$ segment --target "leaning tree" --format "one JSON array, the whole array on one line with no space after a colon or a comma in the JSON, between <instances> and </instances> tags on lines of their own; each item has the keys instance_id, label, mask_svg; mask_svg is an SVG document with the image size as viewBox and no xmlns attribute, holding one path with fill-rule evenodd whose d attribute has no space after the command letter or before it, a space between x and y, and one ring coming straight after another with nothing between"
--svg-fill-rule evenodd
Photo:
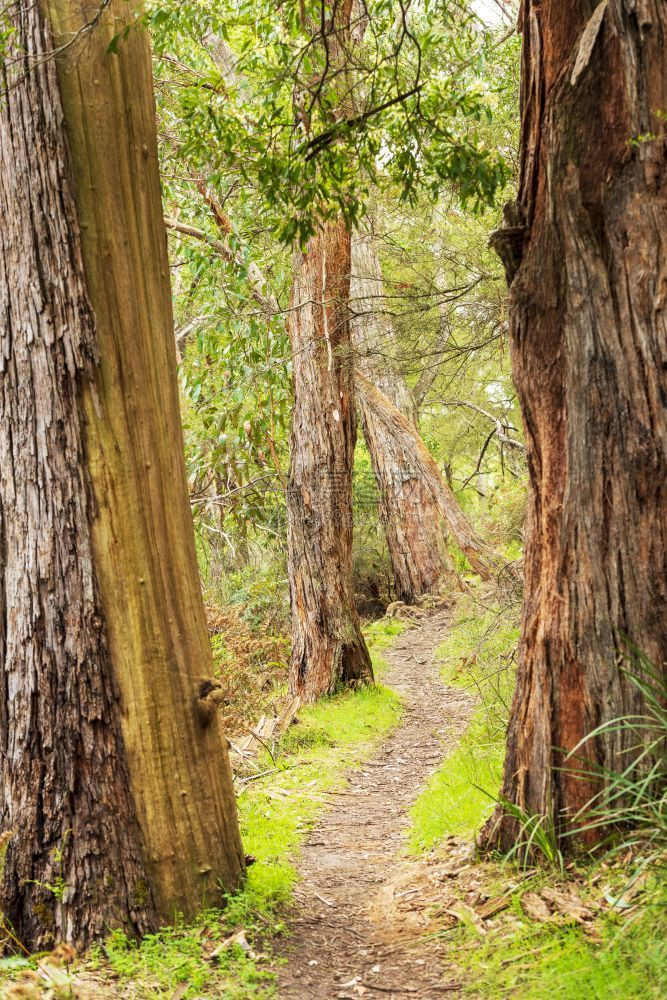
<instances>
[{"instance_id":1,"label":"leaning tree","mask_svg":"<svg viewBox=\"0 0 667 1000\"><path fill-rule=\"evenodd\" d=\"M424 486L420 469L415 461L411 438L407 449L403 440L390 432L360 392L357 397L361 415L361 423L380 497L380 514L386 537L396 597L411 603L420 595L437 592L444 585L456 583L456 576L447 550L444 524L431 493ZM416 410L410 389L403 374L397 370L391 356L397 344L392 317L387 313L383 276L371 217L368 222L357 229L352 236L350 298L352 314L352 339L356 362L364 376L372 382L408 420L418 437Z\"/></svg>"},{"instance_id":2,"label":"leaning tree","mask_svg":"<svg viewBox=\"0 0 667 1000\"><path fill-rule=\"evenodd\" d=\"M547 817L561 838L576 825L575 817L600 785L594 773L631 764L632 729L603 725L618 716L643 712L642 695L625 670L628 647L638 648L661 671L667 657L667 258L664 241L667 224L667 7L658 1L524 0L520 24L523 36L521 170L517 204L506 207L506 225L491 238L505 264L510 287L512 359L526 431L530 497L525 566L526 591L517 689L511 711L502 797L528 813ZM485 841L508 846L516 836L516 823L501 812L486 829ZM602 725L604 730L586 742L575 759L565 759L587 734Z\"/></svg>"},{"instance_id":3,"label":"leaning tree","mask_svg":"<svg viewBox=\"0 0 667 1000\"><path fill-rule=\"evenodd\" d=\"M82 945L111 926L142 933L180 911L188 917L239 881L243 865L228 758L217 726L216 693L198 576L185 474L165 233L162 219L149 44L141 27L118 39L136 16L136 4L120 0L95 5L79 0L11 4L9 49L2 64L0 111L0 608L0 828L6 849L0 891L0 906L24 945L38 949L59 938Z\"/></svg>"}]
</instances>

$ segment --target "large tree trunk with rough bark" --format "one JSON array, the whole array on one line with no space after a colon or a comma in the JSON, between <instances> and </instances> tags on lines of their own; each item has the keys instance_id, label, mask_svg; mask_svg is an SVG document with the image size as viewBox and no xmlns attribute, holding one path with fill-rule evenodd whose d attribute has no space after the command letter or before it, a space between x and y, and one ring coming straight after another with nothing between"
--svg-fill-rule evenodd
<instances>
[{"instance_id":1,"label":"large tree trunk with rough bark","mask_svg":"<svg viewBox=\"0 0 667 1000\"><path fill-rule=\"evenodd\" d=\"M359 397L362 426L380 496L380 514L385 532L397 598L410 603L419 595L436 592L455 577L447 550L443 522L431 492L424 488L420 471L413 459L414 449L406 449L402 439L388 432L386 427L361 393ZM416 429L415 407L406 381L392 364L395 336L391 317L386 314L386 300L380 262L372 229L368 227L355 231L352 237L350 300L352 315L352 337L356 362L360 370L397 408Z\"/></svg>"},{"instance_id":2,"label":"large tree trunk with rough bark","mask_svg":"<svg viewBox=\"0 0 667 1000\"><path fill-rule=\"evenodd\" d=\"M642 711L642 696L622 670L628 639L662 671L667 657L667 257L667 136L663 112L667 105L667 5L656 0L612 0L597 5L590 0L525 0L520 21L523 34L521 172L518 205L508 210L507 226L492 238L504 261L511 285L510 297L513 365L525 423L530 481L530 503L525 560L526 590L517 692L511 710L503 796L529 813L548 817L562 838L598 786L595 780L579 780L563 759L591 730L618 716ZM612 726L586 743L579 767L615 769L630 764L632 731ZM515 839L517 824L500 814L487 829L486 841L506 847Z\"/></svg>"},{"instance_id":3,"label":"large tree trunk with rough bark","mask_svg":"<svg viewBox=\"0 0 667 1000\"><path fill-rule=\"evenodd\" d=\"M162 221L149 47L145 33L136 28L111 56L108 43L135 15L135 5L114 0L102 13L98 4L47 0L12 6L12 58L3 66L0 111L0 520L0 828L9 840L0 889L0 907L24 945L41 949L62 938L82 946L112 926L140 934L181 912L190 917L238 882L243 866L229 767L210 691L211 660L200 592L187 493L178 403L166 242Z\"/></svg>"},{"instance_id":4,"label":"large tree trunk with rough bark","mask_svg":"<svg viewBox=\"0 0 667 1000\"><path fill-rule=\"evenodd\" d=\"M293 649L290 676L290 692L310 701L341 686L373 681L372 668L356 612L352 568L352 473L356 435L349 315L350 234L344 223L326 223L303 251L295 254L289 331L293 358L295 400L292 419L291 459L288 489L288 561L292 614Z\"/></svg>"}]
</instances>

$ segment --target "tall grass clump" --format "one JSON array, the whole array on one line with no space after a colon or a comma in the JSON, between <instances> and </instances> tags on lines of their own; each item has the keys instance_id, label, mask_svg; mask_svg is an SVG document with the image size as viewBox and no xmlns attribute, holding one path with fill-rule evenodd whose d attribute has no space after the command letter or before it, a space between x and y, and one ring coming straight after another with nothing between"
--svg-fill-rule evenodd
<instances>
[{"instance_id":1,"label":"tall grass clump","mask_svg":"<svg viewBox=\"0 0 667 1000\"><path fill-rule=\"evenodd\" d=\"M664 871L667 861L667 675L659 669L641 652L633 649L631 666L623 670L629 680L641 692L645 707L643 712L616 718L599 726L575 747L568 757L574 759L585 744L599 735L612 732L621 733L623 744L627 747L619 769L577 769L575 773L585 780L595 779L603 785L575 818L575 827L570 835L578 837L590 830L603 830L602 842L611 854L632 851L642 869L657 866Z\"/></svg>"}]
</instances>

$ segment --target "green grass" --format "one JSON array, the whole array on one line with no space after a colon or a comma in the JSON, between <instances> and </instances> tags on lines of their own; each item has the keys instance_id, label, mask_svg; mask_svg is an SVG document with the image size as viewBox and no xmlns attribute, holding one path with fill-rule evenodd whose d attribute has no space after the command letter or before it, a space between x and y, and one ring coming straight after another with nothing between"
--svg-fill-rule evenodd
<instances>
[{"instance_id":1,"label":"green grass","mask_svg":"<svg viewBox=\"0 0 667 1000\"><path fill-rule=\"evenodd\" d=\"M193 925L171 926L147 936L138 944L121 932L114 932L94 952L94 963L100 975L110 971L118 982L131 988L133 997L149 1000L172 997L181 984L188 983L184 998L201 997L211 998L223 996L228 1000L247 1000L251 998L270 997L273 993L273 976L261 968L236 945L222 952L216 961L206 957L216 944L230 935L229 913L218 910L206 913Z\"/></svg>"},{"instance_id":2,"label":"green grass","mask_svg":"<svg viewBox=\"0 0 667 1000\"><path fill-rule=\"evenodd\" d=\"M428 782L411 810L412 823L409 835L409 848L417 853L434 847L449 834L472 837L492 808L492 796L496 794L500 784L503 760L503 746L489 740L485 721L478 711L457 750L450 755Z\"/></svg>"},{"instance_id":3,"label":"green grass","mask_svg":"<svg viewBox=\"0 0 667 1000\"><path fill-rule=\"evenodd\" d=\"M245 851L257 859L249 868L243 891L229 897L225 909L206 913L193 925L168 927L136 944L120 933L113 933L94 954L100 972L108 971L133 990L132 995L145 1000L171 997L181 983L188 983L182 999L224 997L229 999L273 996L273 975L266 971L266 962L258 962L237 947L224 952L217 964L206 957L211 948L239 928L246 929L249 941L266 940L265 950L270 949L270 939L285 930L282 915L298 877L294 863L304 836L326 803L326 794L343 786L345 772L360 766L384 737L398 724L402 709L399 697L384 687L377 686L330 697L299 712L298 722L288 729L272 759L267 752L258 761L261 770L278 770L246 785L237 802ZM383 667L379 653L399 630L377 625L371 627L371 647L375 667Z\"/></svg>"},{"instance_id":4,"label":"green grass","mask_svg":"<svg viewBox=\"0 0 667 1000\"><path fill-rule=\"evenodd\" d=\"M491 809L500 785L505 746L504 722L513 684L512 656L518 639L518 630L513 617L494 608L483 608L471 598L465 598L459 603L451 631L436 653L442 664L442 676L447 684L469 688L479 698L479 705L464 736L456 750L448 756L423 789L411 811L412 824L408 836L409 848L416 853L431 849L450 834L472 837Z\"/></svg>"},{"instance_id":5,"label":"green grass","mask_svg":"<svg viewBox=\"0 0 667 1000\"><path fill-rule=\"evenodd\" d=\"M667 996L667 929L666 900L663 886L662 904L649 906L634 920L624 925L616 915L607 915L599 920L596 927L598 939L590 939L580 926L559 926L531 922L522 914L519 898L515 902L510 924L481 938L469 927L461 927L452 935L451 943L463 973L464 993L490 1000L509 998L524 1000L543 1000L547 997L559 1000L651 1000Z\"/></svg>"},{"instance_id":6,"label":"green grass","mask_svg":"<svg viewBox=\"0 0 667 1000\"><path fill-rule=\"evenodd\" d=\"M393 643L396 638L404 633L409 626L399 619L393 618L383 618L367 624L364 628L364 635L372 660L374 673L376 680L380 680L385 676L388 669L388 664L382 655Z\"/></svg>"},{"instance_id":7,"label":"green grass","mask_svg":"<svg viewBox=\"0 0 667 1000\"><path fill-rule=\"evenodd\" d=\"M357 766L398 722L401 710L400 699L388 689L376 686L326 699L300 713L299 722L291 727L283 739L277 763L281 771L252 784L239 798L239 812L244 846L258 861L249 868L245 893L230 901L230 907L241 924L252 911L265 915L274 914L289 898L296 879L296 872L292 862L303 836L322 807L322 793L342 787L344 772ZM262 762L268 769L272 764L267 756Z\"/></svg>"}]
</instances>

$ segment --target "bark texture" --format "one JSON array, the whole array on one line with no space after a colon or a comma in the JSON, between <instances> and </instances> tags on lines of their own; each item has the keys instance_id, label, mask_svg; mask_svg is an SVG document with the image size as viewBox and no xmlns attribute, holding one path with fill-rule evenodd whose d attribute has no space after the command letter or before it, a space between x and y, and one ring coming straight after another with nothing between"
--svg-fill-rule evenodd
<instances>
[{"instance_id":1,"label":"bark texture","mask_svg":"<svg viewBox=\"0 0 667 1000\"><path fill-rule=\"evenodd\" d=\"M12 76L2 74L2 91L14 85L0 105L0 349L0 768L2 775L0 830L12 834L4 868L0 905L22 942L39 949L58 939L79 940L103 930L107 921L139 933L151 927L156 913L147 881L120 728L119 694L113 679L100 592L93 562L90 522L94 505L86 472L83 417L79 399L81 382L92 379L98 353L95 323L86 288L55 64L51 59L27 69L54 46L37 5L21 5L14 18L16 54L21 47L25 56Z\"/></svg>"},{"instance_id":2,"label":"bark texture","mask_svg":"<svg viewBox=\"0 0 667 1000\"><path fill-rule=\"evenodd\" d=\"M341 221L324 223L303 252L297 250L294 255L291 306L288 327L292 351L295 400L292 419L290 468L287 495L288 533L288 567L292 616L291 693L309 702L343 685L354 685L373 681L372 667L356 611L352 567L352 474L356 436L349 310L351 239L349 230ZM350 73L351 21L357 0L322 5L321 21L309 22L315 45L323 48L322 83L332 74L345 81L346 96L342 98L339 115L349 114L353 89ZM294 93L307 132L310 128L309 104L320 90L316 79L311 94Z\"/></svg>"},{"instance_id":3,"label":"bark texture","mask_svg":"<svg viewBox=\"0 0 667 1000\"><path fill-rule=\"evenodd\" d=\"M295 401L292 419L291 460L288 490L288 542L293 641L290 681L291 692L309 701L342 685L373 681L372 668L356 612L352 570L352 472L356 435L349 315L350 235L344 223L326 223L310 241L305 253L295 253L289 332L293 356Z\"/></svg>"},{"instance_id":4,"label":"bark texture","mask_svg":"<svg viewBox=\"0 0 667 1000\"><path fill-rule=\"evenodd\" d=\"M414 460L414 447L406 448L403 439L390 433L362 393L358 396L363 430L380 496L380 515L385 531L397 598L412 603L416 597L425 593L434 593L454 578L453 568L447 550L443 522L432 494L424 488L419 467ZM405 380L391 365L391 353L396 341L391 317L385 314L386 300L380 262L372 230L368 228L354 232L352 237L350 299L352 314L352 338L356 362L362 374L380 390L413 426L417 434L416 409Z\"/></svg>"},{"instance_id":5,"label":"bark texture","mask_svg":"<svg viewBox=\"0 0 667 1000\"><path fill-rule=\"evenodd\" d=\"M518 574L516 568L506 563L498 553L479 536L461 509L452 491L443 478L437 465L415 429L389 399L364 376L357 372L356 391L366 409L371 412L384 437L391 440L409 458L411 465L419 475L422 490L431 500L437 511L449 527L452 536L472 567L484 580L506 578L509 583L514 583Z\"/></svg>"},{"instance_id":6,"label":"bark texture","mask_svg":"<svg viewBox=\"0 0 667 1000\"><path fill-rule=\"evenodd\" d=\"M494 235L511 283L510 298L513 368L524 417L530 478L530 500L525 559L526 587L518 685L511 713L503 795L531 813L548 816L562 835L596 787L563 768L563 755L602 722L643 709L641 696L620 669L627 637L661 669L667 657L667 249L667 144L663 112L667 105L667 6L657 0L611 0L597 5L589 0L525 0L520 18L523 35L521 172L518 204L508 211L506 228ZM627 765L628 732L610 730L585 744L585 761L608 769ZM510 845L517 830L508 818L488 829L486 841Z\"/></svg>"},{"instance_id":7,"label":"bark texture","mask_svg":"<svg viewBox=\"0 0 667 1000\"><path fill-rule=\"evenodd\" d=\"M99 3L17 4L12 11L21 61L4 81L10 92L0 108L0 310L0 725L2 784L0 828L12 832L2 879L2 907L26 946L43 947L60 938L82 945L112 925L139 933L180 911L189 916L216 897L218 878L229 888L236 884L243 866L228 764L203 676L210 678L211 663L197 573L182 451L165 234L162 224L150 63L146 36L135 29L113 57L106 50L113 36L133 19L134 4L113 1L101 15Z\"/></svg>"}]
</instances>

